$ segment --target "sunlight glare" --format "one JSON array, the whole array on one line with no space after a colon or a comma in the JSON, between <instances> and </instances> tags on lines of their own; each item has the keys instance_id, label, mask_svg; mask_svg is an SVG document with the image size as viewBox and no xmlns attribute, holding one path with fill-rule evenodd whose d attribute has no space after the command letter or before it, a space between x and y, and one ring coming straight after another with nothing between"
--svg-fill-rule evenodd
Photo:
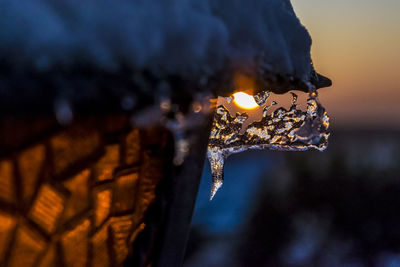
<instances>
[{"instance_id":1,"label":"sunlight glare","mask_svg":"<svg viewBox=\"0 0 400 267\"><path fill-rule=\"evenodd\" d=\"M254 97L243 92L240 92L233 94L234 98L234 103L239 107L245 109L253 109L258 107L259 106L255 101Z\"/></svg>"}]
</instances>

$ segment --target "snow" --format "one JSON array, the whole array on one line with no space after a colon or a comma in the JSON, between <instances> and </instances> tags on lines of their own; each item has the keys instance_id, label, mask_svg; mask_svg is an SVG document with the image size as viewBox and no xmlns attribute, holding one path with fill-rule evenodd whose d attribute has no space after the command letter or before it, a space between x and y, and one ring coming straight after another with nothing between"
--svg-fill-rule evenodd
<instances>
[{"instance_id":1,"label":"snow","mask_svg":"<svg viewBox=\"0 0 400 267\"><path fill-rule=\"evenodd\" d=\"M48 0L1 0L0 5L0 60L11 62L16 66L31 65L40 70L46 70L55 65L67 66L78 63L91 64L109 71L117 71L122 64L136 70L149 70L157 76L178 75L188 78L212 74L224 67L226 63L243 68L254 68L263 67L275 73L288 74L307 81L311 68L310 54L311 38L296 16L289 0L250 0L246 1L232 0L121 0L114 1L102 0L71 1L67 0L52 1Z\"/></svg>"}]
</instances>

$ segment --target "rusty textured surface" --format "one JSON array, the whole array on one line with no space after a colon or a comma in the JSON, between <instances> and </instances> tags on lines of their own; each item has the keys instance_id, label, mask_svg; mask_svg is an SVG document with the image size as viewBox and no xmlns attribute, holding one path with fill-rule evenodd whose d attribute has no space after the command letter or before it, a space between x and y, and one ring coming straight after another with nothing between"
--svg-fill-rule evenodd
<instances>
[{"instance_id":1,"label":"rusty textured surface","mask_svg":"<svg viewBox=\"0 0 400 267\"><path fill-rule=\"evenodd\" d=\"M89 219L85 219L69 231L65 232L61 238L61 242L63 254L63 261L66 266L70 266L83 267L87 265L88 242L87 237L89 234L91 223Z\"/></svg>"},{"instance_id":2,"label":"rusty textured surface","mask_svg":"<svg viewBox=\"0 0 400 267\"><path fill-rule=\"evenodd\" d=\"M94 205L93 209L94 213L94 223L95 227L99 227L108 217L110 215L112 200L112 195L113 193L111 188L110 187L108 187L103 188L96 188L94 192L94 201L93 199Z\"/></svg>"},{"instance_id":3,"label":"rusty textured surface","mask_svg":"<svg viewBox=\"0 0 400 267\"><path fill-rule=\"evenodd\" d=\"M35 142L21 142L13 148L13 152L0 157L0 266L121 266L131 250L131 245L139 233L147 227L143 222L147 210L155 198L155 188L164 175L164 165L168 163L165 155L167 131L162 129L140 131L129 127L123 118L108 119L106 126L94 122L90 124L76 124L49 133L46 129L35 136ZM149 136L152 144L147 147ZM143 138L147 140L142 146Z\"/></svg>"},{"instance_id":4,"label":"rusty textured surface","mask_svg":"<svg viewBox=\"0 0 400 267\"><path fill-rule=\"evenodd\" d=\"M129 173L131 174L124 175L117 178L114 184L114 199L113 212L116 214L122 214L129 211L133 209L135 203L135 199L132 195L136 188L138 183L139 177L138 173Z\"/></svg>"},{"instance_id":5,"label":"rusty textured surface","mask_svg":"<svg viewBox=\"0 0 400 267\"><path fill-rule=\"evenodd\" d=\"M5 253L11 240L14 228L15 228L16 222L16 218L8 214L4 213L0 213L0 262L4 261Z\"/></svg>"},{"instance_id":6,"label":"rusty textured surface","mask_svg":"<svg viewBox=\"0 0 400 267\"><path fill-rule=\"evenodd\" d=\"M129 239L129 235L131 231L133 222L131 218L128 214L127 216L113 217L110 221L111 236L113 249L115 252L115 263L118 265L122 264L124 260L128 255L129 249L128 245L126 241Z\"/></svg>"},{"instance_id":7,"label":"rusty textured surface","mask_svg":"<svg viewBox=\"0 0 400 267\"><path fill-rule=\"evenodd\" d=\"M64 182L63 184L70 194L70 195L65 205L65 209L63 213L62 222L66 222L68 221L78 214L90 209L90 176L91 174L90 169L85 169Z\"/></svg>"},{"instance_id":8,"label":"rusty textured surface","mask_svg":"<svg viewBox=\"0 0 400 267\"><path fill-rule=\"evenodd\" d=\"M63 131L57 134L50 139L50 147L52 154L54 173L57 175L59 175L68 168L80 161L84 161L88 157L96 152L100 145L99 133L92 129L78 127Z\"/></svg>"},{"instance_id":9,"label":"rusty textured surface","mask_svg":"<svg viewBox=\"0 0 400 267\"><path fill-rule=\"evenodd\" d=\"M0 163L0 178L1 176L0 183L0 199L1 199L9 203L11 203L15 202L15 183L13 166L11 161L9 160L5 160L1 162Z\"/></svg>"},{"instance_id":10,"label":"rusty textured surface","mask_svg":"<svg viewBox=\"0 0 400 267\"><path fill-rule=\"evenodd\" d=\"M42 185L36 198L28 215L29 218L48 234L52 234L56 229L57 224L64 210L65 204L65 196L54 188L54 187L47 184Z\"/></svg>"},{"instance_id":11,"label":"rusty textured surface","mask_svg":"<svg viewBox=\"0 0 400 267\"><path fill-rule=\"evenodd\" d=\"M37 183L39 178L39 173L43 165L45 157L45 146L43 144L31 147L20 153L18 160L18 167L20 174L21 179L22 201L27 203L31 198L34 193L34 189L37 187Z\"/></svg>"},{"instance_id":12,"label":"rusty textured surface","mask_svg":"<svg viewBox=\"0 0 400 267\"><path fill-rule=\"evenodd\" d=\"M11 249L10 257L8 261L8 266L16 267L23 266L34 266L43 252L45 251L46 246L46 242L44 238L36 231L27 225L22 224L18 227L14 241L14 243Z\"/></svg>"},{"instance_id":13,"label":"rusty textured surface","mask_svg":"<svg viewBox=\"0 0 400 267\"><path fill-rule=\"evenodd\" d=\"M105 153L103 157L99 160L94 168L95 176L96 180L99 181L108 180L113 178L113 173L116 168L120 165L120 145L118 144L112 144L114 145L109 145L105 147Z\"/></svg>"}]
</instances>

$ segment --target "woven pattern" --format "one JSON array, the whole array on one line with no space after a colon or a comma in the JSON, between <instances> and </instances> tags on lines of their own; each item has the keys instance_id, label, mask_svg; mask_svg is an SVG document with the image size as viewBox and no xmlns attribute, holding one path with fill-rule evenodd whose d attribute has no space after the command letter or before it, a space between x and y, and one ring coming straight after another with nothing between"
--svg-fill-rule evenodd
<instances>
[{"instance_id":1,"label":"woven pattern","mask_svg":"<svg viewBox=\"0 0 400 267\"><path fill-rule=\"evenodd\" d=\"M163 155L168 133L161 129L141 131L129 128L125 124L98 127L88 126L84 124L75 124L42 138L37 142L0 159L0 266L120 266L128 255L130 246L139 232L145 228L143 221L147 210L155 197L155 188L162 177L167 163Z\"/></svg>"}]
</instances>

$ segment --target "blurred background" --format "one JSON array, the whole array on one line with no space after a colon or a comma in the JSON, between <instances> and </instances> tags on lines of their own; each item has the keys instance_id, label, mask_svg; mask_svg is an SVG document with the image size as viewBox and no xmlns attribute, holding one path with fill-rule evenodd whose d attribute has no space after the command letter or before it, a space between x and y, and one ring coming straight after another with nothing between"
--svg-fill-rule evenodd
<instances>
[{"instance_id":1,"label":"blurred background","mask_svg":"<svg viewBox=\"0 0 400 267\"><path fill-rule=\"evenodd\" d=\"M309 31L313 39L312 56L316 70L332 79L333 87L320 90L319 97L331 118L331 134L329 148L324 152L311 151L301 152L254 151L231 156L225 167L225 183L212 202L208 201L211 180L209 164L205 165L184 266L400 266L400 107L398 103L400 95L399 69L400 59L400 0L363 1L347 0L326 1L296 0L292 2L299 18Z\"/></svg>"}]
</instances>

